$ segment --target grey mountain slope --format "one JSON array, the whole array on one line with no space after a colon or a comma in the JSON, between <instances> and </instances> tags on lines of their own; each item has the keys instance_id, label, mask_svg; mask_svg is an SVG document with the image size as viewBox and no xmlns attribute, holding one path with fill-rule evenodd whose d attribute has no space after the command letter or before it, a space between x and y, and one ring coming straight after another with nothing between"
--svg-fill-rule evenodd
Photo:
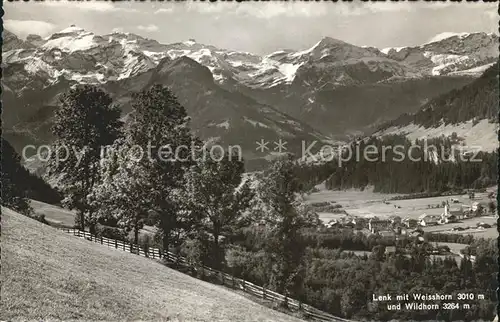
<instances>
[{"instance_id":1,"label":"grey mountain slope","mask_svg":"<svg viewBox=\"0 0 500 322\"><path fill-rule=\"evenodd\" d=\"M43 39L32 36L25 41L6 31L3 59L4 65L3 91L4 109L3 120L7 136L18 147L29 142L50 142L50 119L57 102L58 95L77 83L94 83L104 87L123 105L124 113L129 111L130 92L146 88L155 81L171 87L192 118L192 126L201 137L229 144L243 144L248 159L262 157L255 149L255 142L261 139L273 141L283 136L295 147L303 140L323 139L325 134L333 138L346 139L346 134L368 132L379 124L403 114L417 111L421 105L435 97L469 83L479 76L473 69L490 64L498 55L498 36L489 34L477 33L451 37L429 44L399 49L380 50L376 48L356 46L327 36L310 48L302 51L285 50L262 56L249 53L232 51L198 43L192 40L173 44L161 44L154 40L128 33L116 33L99 36L77 27L72 26Z\"/></svg>"}]
</instances>

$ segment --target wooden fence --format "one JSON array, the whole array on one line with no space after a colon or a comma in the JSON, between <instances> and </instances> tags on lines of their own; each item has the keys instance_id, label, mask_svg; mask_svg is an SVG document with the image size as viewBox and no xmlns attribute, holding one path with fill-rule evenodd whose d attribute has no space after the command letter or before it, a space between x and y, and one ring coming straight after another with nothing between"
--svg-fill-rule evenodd
<instances>
[{"instance_id":1,"label":"wooden fence","mask_svg":"<svg viewBox=\"0 0 500 322\"><path fill-rule=\"evenodd\" d=\"M188 267L197 271L201 269L203 274L217 280L223 285L237 289L265 300L280 304L286 304L289 309L301 312L307 317L319 321L343 321L348 322L349 320L339 318L296 300L285 296L223 272L221 272L205 266L194 265L185 258L168 251L161 251L160 249L151 247L146 248L123 241L102 237L98 237L87 232L75 229L60 228L60 230L78 237L110 247L152 259L165 259L170 262L179 264L185 267Z\"/></svg>"}]
</instances>

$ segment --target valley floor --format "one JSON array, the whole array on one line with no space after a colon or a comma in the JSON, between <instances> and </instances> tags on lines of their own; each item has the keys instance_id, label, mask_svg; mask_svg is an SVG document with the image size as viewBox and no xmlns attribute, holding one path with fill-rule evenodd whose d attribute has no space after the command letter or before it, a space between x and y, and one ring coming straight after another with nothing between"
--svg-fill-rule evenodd
<instances>
[{"instance_id":1,"label":"valley floor","mask_svg":"<svg viewBox=\"0 0 500 322\"><path fill-rule=\"evenodd\" d=\"M0 314L1 320L42 320L46 321L63 320L101 320L116 321L120 320L191 321L299 321L301 320L259 305L244 297L216 285L201 281L168 268L161 264L132 254L115 251L94 243L71 236L2 207L2 288Z\"/></svg>"},{"instance_id":2,"label":"valley floor","mask_svg":"<svg viewBox=\"0 0 500 322\"><path fill-rule=\"evenodd\" d=\"M444 210L441 205L443 201L450 201L450 198L458 199L458 203L453 203L449 206L456 207L463 205L470 206L474 202L481 202L485 203L489 202L488 193L492 191L496 192L496 187L488 189L486 193L476 193L474 200L469 200L468 195L452 196L445 196L399 200L388 200L399 194L388 194L376 193L369 189L362 191L354 189L350 189L343 191L326 190L323 184L316 187L320 190L305 197L305 202L311 204L323 202L333 202L340 205L351 216L368 218L376 216L381 219L386 219L392 216L399 216L402 218L409 218L416 219L423 214L432 215L440 215ZM460 222L434 226L423 227L424 231L432 232L468 234L472 234L476 237L495 238L499 235L495 227L480 229L475 229L476 225L480 222L492 225L496 222L496 218L490 214L485 216L475 217L461 220ZM343 214L324 211L318 213L322 221L326 223L333 219L339 219L346 216ZM455 227L475 227L459 231L451 231ZM435 208L429 208L430 205Z\"/></svg>"}]
</instances>

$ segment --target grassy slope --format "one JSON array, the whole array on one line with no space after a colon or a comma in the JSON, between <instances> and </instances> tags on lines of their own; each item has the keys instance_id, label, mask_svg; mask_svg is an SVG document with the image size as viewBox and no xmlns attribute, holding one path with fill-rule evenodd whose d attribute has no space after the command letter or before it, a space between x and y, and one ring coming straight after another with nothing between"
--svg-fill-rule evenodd
<instances>
[{"instance_id":1,"label":"grassy slope","mask_svg":"<svg viewBox=\"0 0 500 322\"><path fill-rule=\"evenodd\" d=\"M74 226L75 222L75 212L42 202L34 200L31 200L31 204L36 214L44 214L46 220L50 223L58 226L62 226L70 228Z\"/></svg>"},{"instance_id":2,"label":"grassy slope","mask_svg":"<svg viewBox=\"0 0 500 322\"><path fill-rule=\"evenodd\" d=\"M62 208L61 207L35 200L31 200L31 204L36 214L41 214L45 215L45 219L51 226L58 227L73 228L75 221L76 211ZM149 226L144 226L140 231L140 238L144 235L148 235L153 238L157 230L155 227ZM132 240L133 237L133 232L131 230L129 236Z\"/></svg>"},{"instance_id":3,"label":"grassy slope","mask_svg":"<svg viewBox=\"0 0 500 322\"><path fill-rule=\"evenodd\" d=\"M101 320L116 321L120 320L135 321L139 320L170 321L300 321L295 318L259 305L237 294L223 288L195 279L164 266L154 261L130 254L113 250L60 232L54 229L2 207L2 288L0 312L0 319L5 320L37 319L50 320Z\"/></svg>"}]
</instances>

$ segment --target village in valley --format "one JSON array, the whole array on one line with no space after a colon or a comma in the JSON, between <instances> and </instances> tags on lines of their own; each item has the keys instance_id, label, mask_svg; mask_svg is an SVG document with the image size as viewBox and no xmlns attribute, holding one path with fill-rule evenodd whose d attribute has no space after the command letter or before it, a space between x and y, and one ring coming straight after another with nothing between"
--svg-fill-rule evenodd
<instances>
[{"instance_id":1,"label":"village in valley","mask_svg":"<svg viewBox=\"0 0 500 322\"><path fill-rule=\"evenodd\" d=\"M458 262L464 255L462 250L466 248L467 242L435 242L436 238L429 238L430 235L445 234L468 237L491 239L497 236L496 226L498 217L496 201L496 187L479 190L471 190L459 195L446 195L434 197L420 198L405 195L376 193L367 189L363 191L356 190L336 191L326 190L319 184L310 194L304 197L305 202L314 208L327 229L347 229L370 235L380 236L393 241L395 246L386 247L386 253L395 252L397 245L402 245L404 240L415 239L422 243L428 243L429 254L436 256L455 256ZM361 252L353 252L359 255L371 253L365 251ZM473 261L475 256L468 257ZM404 246L399 250L404 252Z\"/></svg>"}]
</instances>

